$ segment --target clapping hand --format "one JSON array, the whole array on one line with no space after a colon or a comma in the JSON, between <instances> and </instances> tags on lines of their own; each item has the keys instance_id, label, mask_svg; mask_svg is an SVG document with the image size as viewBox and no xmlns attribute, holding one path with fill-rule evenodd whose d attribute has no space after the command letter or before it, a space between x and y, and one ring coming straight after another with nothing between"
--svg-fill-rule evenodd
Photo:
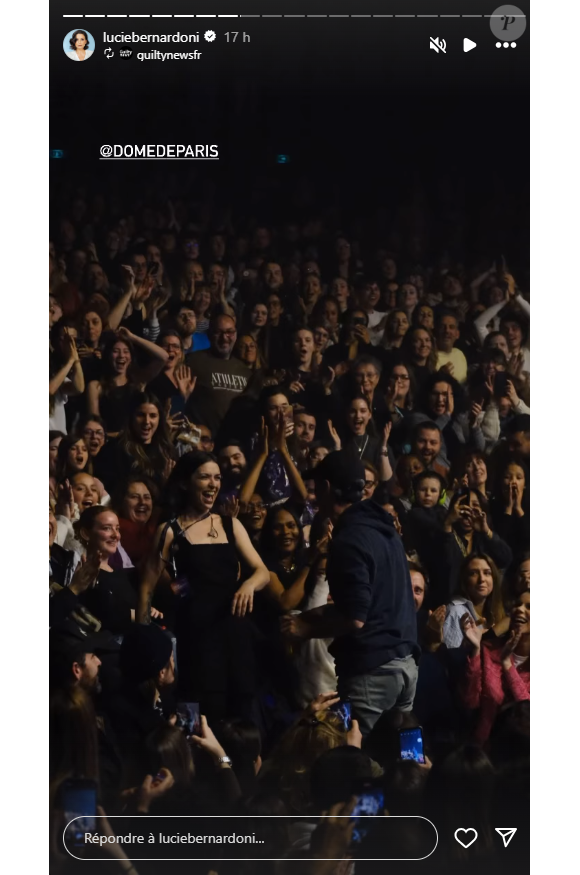
<instances>
[{"instance_id":1,"label":"clapping hand","mask_svg":"<svg viewBox=\"0 0 580 875\"><path fill-rule=\"evenodd\" d=\"M512 656L520 641L522 634L521 629L512 629L510 632L507 640L502 650L501 657L502 665L507 671L513 666Z\"/></svg>"},{"instance_id":2,"label":"clapping hand","mask_svg":"<svg viewBox=\"0 0 580 875\"><path fill-rule=\"evenodd\" d=\"M429 611L429 618L425 627L425 636L429 643L432 647L439 646L443 643L443 632L447 609L446 605L441 605L433 611Z\"/></svg>"},{"instance_id":3,"label":"clapping hand","mask_svg":"<svg viewBox=\"0 0 580 875\"><path fill-rule=\"evenodd\" d=\"M263 416L261 420L261 425L259 437L259 443L260 453L262 457L267 457L269 453L269 430L267 425Z\"/></svg>"},{"instance_id":4,"label":"clapping hand","mask_svg":"<svg viewBox=\"0 0 580 875\"><path fill-rule=\"evenodd\" d=\"M483 634L483 628L477 625L475 621L469 612L467 612L460 618L460 625L464 637L464 641L470 645L474 655L480 652L481 642Z\"/></svg>"},{"instance_id":5,"label":"clapping hand","mask_svg":"<svg viewBox=\"0 0 580 875\"><path fill-rule=\"evenodd\" d=\"M100 568L100 564L105 555L99 551L95 550L82 557L80 562L75 571L69 588L75 595L79 595L96 584Z\"/></svg>"},{"instance_id":6,"label":"clapping hand","mask_svg":"<svg viewBox=\"0 0 580 875\"><path fill-rule=\"evenodd\" d=\"M73 519L75 507L75 499L70 481L67 479L62 483L58 485L58 494L56 508L56 515L60 515L64 516L69 520Z\"/></svg>"}]
</instances>

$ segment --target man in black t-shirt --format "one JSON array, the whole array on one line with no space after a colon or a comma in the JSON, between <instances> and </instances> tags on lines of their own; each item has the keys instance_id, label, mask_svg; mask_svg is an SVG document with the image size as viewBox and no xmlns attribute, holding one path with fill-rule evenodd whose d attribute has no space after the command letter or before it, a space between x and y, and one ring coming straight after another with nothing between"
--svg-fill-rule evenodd
<instances>
[{"instance_id":1,"label":"man in black t-shirt","mask_svg":"<svg viewBox=\"0 0 580 875\"><path fill-rule=\"evenodd\" d=\"M186 410L190 421L206 425L215 436L233 400L238 397L248 389L253 372L241 361L231 356L237 337L235 321L231 316L219 315L211 321L209 331L210 349L192 353L186 357L185 363L191 370L192 376L196 378L195 388L189 399Z\"/></svg>"},{"instance_id":2,"label":"man in black t-shirt","mask_svg":"<svg viewBox=\"0 0 580 875\"><path fill-rule=\"evenodd\" d=\"M329 454L315 469L319 513L333 523L327 566L327 576L333 604L298 615L282 618L282 629L286 634L300 638L335 638L329 650L335 658L339 693L342 699L349 698L363 735L368 735L384 711L412 709L417 679L418 648L412 589L404 547L390 515L373 500L361 501L364 484L364 470L361 463L342 451Z\"/></svg>"}]
</instances>

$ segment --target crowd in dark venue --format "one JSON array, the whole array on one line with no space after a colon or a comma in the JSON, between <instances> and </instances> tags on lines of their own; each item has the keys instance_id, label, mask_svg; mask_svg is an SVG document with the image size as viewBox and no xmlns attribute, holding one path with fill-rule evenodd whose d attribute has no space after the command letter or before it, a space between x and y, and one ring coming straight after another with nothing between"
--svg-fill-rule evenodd
<instances>
[{"instance_id":1,"label":"crowd in dark venue","mask_svg":"<svg viewBox=\"0 0 580 875\"><path fill-rule=\"evenodd\" d=\"M271 213L227 205L211 186L167 197L162 183L93 185L71 178L53 198L49 301L50 787L52 872L73 871L61 838L67 819L66 788L76 781L95 782L101 831L118 829L114 815L274 815L260 862L150 862L135 860L123 845L101 849L108 870L140 875L162 871L339 875L375 871L369 859L414 857L413 821L403 821L397 840L360 826L353 814L362 795L381 793L378 817L426 816L438 828L439 849L422 863L382 863L383 871L466 872L519 871L512 855L523 854L528 803L530 663L530 303L522 254L462 247L458 235L449 247L428 245L428 219L414 222L412 205L385 225L316 207L316 197ZM425 761L401 759L400 732L419 726L423 732ZM453 838L457 827L476 828L479 840L466 852ZM508 849L494 830L507 825L522 827ZM199 718L189 722L184 703L198 703Z\"/></svg>"}]
</instances>

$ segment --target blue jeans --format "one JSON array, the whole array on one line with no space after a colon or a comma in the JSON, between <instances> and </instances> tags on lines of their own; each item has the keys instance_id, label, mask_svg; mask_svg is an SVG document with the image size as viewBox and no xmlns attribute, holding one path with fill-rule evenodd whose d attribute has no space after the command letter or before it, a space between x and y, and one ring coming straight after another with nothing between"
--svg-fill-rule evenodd
<instances>
[{"instance_id":1,"label":"blue jeans","mask_svg":"<svg viewBox=\"0 0 580 875\"><path fill-rule=\"evenodd\" d=\"M393 710L412 711L418 675L418 667L413 657L410 655L403 658L396 658L367 674L338 677L338 691L341 698L350 698L352 705L352 715L358 720L360 729L363 736L369 735L374 725L384 712Z\"/></svg>"}]
</instances>

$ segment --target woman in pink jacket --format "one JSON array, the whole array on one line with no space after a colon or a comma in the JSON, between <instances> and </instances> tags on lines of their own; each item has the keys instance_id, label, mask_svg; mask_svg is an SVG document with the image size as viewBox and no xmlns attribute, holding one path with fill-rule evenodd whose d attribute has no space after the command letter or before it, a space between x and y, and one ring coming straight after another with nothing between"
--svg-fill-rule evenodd
<instances>
[{"instance_id":1,"label":"woman in pink jacket","mask_svg":"<svg viewBox=\"0 0 580 875\"><path fill-rule=\"evenodd\" d=\"M525 590L519 597L511 613L510 631L506 640L489 643L482 641L483 630L468 612L460 620L466 644L470 649L464 676L460 684L459 692L464 705L470 709L480 709L474 739L481 744L487 740L499 709L505 703L511 701L530 700L530 592Z\"/></svg>"}]
</instances>

